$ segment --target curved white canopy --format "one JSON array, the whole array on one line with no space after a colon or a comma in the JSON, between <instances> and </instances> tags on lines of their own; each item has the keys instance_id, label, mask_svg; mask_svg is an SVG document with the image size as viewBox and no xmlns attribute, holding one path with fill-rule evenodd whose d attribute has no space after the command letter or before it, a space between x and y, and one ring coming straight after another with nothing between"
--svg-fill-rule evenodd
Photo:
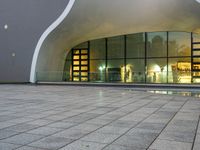
<instances>
[{"instance_id":1,"label":"curved white canopy","mask_svg":"<svg viewBox=\"0 0 200 150\"><path fill-rule=\"evenodd\" d=\"M88 40L125 34L142 32L165 31L180 31L193 32L200 33L200 4L195 0L76 0L73 4L71 11L63 17L62 21L42 42L40 41L41 46L38 46L38 55L35 54L35 59L32 60L38 63L32 66L30 82L35 82L35 72L39 73L44 71L49 72L49 77L52 71L58 71L62 72L64 67L64 63L67 52L75 45ZM57 76L58 81L62 79L62 73Z\"/></svg>"}]
</instances>

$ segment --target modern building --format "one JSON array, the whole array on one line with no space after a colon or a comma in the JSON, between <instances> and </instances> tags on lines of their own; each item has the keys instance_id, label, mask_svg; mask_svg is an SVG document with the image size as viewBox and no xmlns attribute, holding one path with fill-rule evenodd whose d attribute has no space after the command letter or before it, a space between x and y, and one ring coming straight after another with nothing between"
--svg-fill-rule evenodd
<instances>
[{"instance_id":1,"label":"modern building","mask_svg":"<svg viewBox=\"0 0 200 150\"><path fill-rule=\"evenodd\" d=\"M40 1L30 0L22 0L18 1L8 0L0 0L0 7L0 82L44 82L48 81L65 82L93 82L138 83L200 83L200 2L197 0L98 0L44 0Z\"/></svg>"}]
</instances>

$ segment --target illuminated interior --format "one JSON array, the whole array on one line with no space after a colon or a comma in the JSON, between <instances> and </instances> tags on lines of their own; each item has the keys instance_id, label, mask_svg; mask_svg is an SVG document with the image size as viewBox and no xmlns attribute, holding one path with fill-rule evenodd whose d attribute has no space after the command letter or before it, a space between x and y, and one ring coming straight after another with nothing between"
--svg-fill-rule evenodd
<instances>
[{"instance_id":1,"label":"illuminated interior","mask_svg":"<svg viewBox=\"0 0 200 150\"><path fill-rule=\"evenodd\" d=\"M150 33L139 33L106 38L89 41L76 46L67 56L66 61L63 78L64 81L77 81L100 82L145 83L200 83L200 35L186 32L152 32Z\"/></svg>"}]
</instances>

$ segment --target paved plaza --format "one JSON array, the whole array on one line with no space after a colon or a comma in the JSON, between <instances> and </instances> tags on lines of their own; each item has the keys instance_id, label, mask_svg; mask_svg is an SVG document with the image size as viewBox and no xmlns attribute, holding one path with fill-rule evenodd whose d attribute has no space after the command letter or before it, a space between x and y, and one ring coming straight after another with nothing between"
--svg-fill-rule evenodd
<instances>
[{"instance_id":1,"label":"paved plaza","mask_svg":"<svg viewBox=\"0 0 200 150\"><path fill-rule=\"evenodd\" d=\"M167 95L155 94L147 92L130 90L124 88L77 86L62 86L8 85L0 85L0 150L10 150L14 149L19 150L146 150L200 150L200 128L199 124L200 108L200 99L193 97L185 97L177 95Z\"/></svg>"}]
</instances>

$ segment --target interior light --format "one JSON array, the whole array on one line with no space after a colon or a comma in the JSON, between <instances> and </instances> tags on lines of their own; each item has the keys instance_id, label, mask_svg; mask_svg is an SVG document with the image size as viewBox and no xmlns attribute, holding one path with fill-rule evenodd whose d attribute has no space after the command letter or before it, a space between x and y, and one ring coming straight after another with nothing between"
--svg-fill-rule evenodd
<instances>
[{"instance_id":1,"label":"interior light","mask_svg":"<svg viewBox=\"0 0 200 150\"><path fill-rule=\"evenodd\" d=\"M17 55L14 53L12 53L12 57L15 57Z\"/></svg>"},{"instance_id":2,"label":"interior light","mask_svg":"<svg viewBox=\"0 0 200 150\"><path fill-rule=\"evenodd\" d=\"M105 66L100 66L99 69L100 71L104 71L102 70L105 69Z\"/></svg>"},{"instance_id":3,"label":"interior light","mask_svg":"<svg viewBox=\"0 0 200 150\"><path fill-rule=\"evenodd\" d=\"M153 71L157 72L161 72L161 68L157 65L156 64L153 68Z\"/></svg>"},{"instance_id":4,"label":"interior light","mask_svg":"<svg viewBox=\"0 0 200 150\"><path fill-rule=\"evenodd\" d=\"M103 69L103 67L100 66L99 69L101 72Z\"/></svg>"},{"instance_id":5,"label":"interior light","mask_svg":"<svg viewBox=\"0 0 200 150\"><path fill-rule=\"evenodd\" d=\"M8 29L8 25L6 23L4 26L5 31L6 30Z\"/></svg>"}]
</instances>

